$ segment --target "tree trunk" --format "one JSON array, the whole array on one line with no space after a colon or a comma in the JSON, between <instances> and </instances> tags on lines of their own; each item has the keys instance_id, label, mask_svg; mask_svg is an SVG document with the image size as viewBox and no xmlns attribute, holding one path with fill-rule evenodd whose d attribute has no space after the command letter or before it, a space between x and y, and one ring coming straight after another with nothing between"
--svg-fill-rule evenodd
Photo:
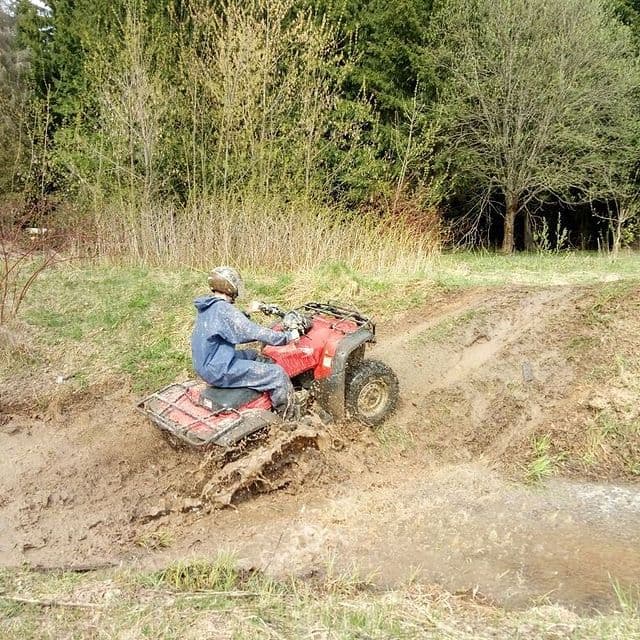
<instances>
[{"instance_id":1,"label":"tree trunk","mask_svg":"<svg viewBox=\"0 0 640 640\"><path fill-rule=\"evenodd\" d=\"M617 217L615 223L612 227L613 242L612 251L612 259L617 260L620 251L622 235L623 222L627 217L626 212L623 208L619 207L617 209Z\"/></svg>"},{"instance_id":2,"label":"tree trunk","mask_svg":"<svg viewBox=\"0 0 640 640\"><path fill-rule=\"evenodd\" d=\"M502 252L506 254L512 254L514 247L514 228L515 220L518 208L518 198L516 194L512 193L507 193L506 198L506 208L504 228L504 236L502 248Z\"/></svg>"},{"instance_id":3,"label":"tree trunk","mask_svg":"<svg viewBox=\"0 0 640 640\"><path fill-rule=\"evenodd\" d=\"M525 213L524 228L524 247L526 251L535 251L535 244L533 235L532 222L531 216L528 211Z\"/></svg>"}]
</instances>

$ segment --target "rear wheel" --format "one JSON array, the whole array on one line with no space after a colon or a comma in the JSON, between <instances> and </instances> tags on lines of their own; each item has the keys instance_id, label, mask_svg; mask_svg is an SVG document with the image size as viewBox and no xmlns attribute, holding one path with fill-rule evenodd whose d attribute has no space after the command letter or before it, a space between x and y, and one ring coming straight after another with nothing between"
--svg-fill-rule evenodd
<instances>
[{"instance_id":1,"label":"rear wheel","mask_svg":"<svg viewBox=\"0 0 640 640\"><path fill-rule=\"evenodd\" d=\"M348 414L357 420L369 426L377 426L393 413L396 407L399 395L399 385L397 377L391 368L383 362L375 360L361 360L348 369L347 373L345 395L345 401Z\"/></svg>"}]
</instances>

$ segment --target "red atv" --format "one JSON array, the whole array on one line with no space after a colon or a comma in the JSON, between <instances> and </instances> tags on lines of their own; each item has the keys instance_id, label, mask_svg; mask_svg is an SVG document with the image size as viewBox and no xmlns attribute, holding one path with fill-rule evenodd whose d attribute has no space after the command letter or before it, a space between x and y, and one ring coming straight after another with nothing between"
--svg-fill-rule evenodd
<instances>
[{"instance_id":1,"label":"red atv","mask_svg":"<svg viewBox=\"0 0 640 640\"><path fill-rule=\"evenodd\" d=\"M312 302L288 313L273 305L262 305L261 312L282 318L273 328L299 331L300 338L284 346L264 346L261 356L282 366L291 379L298 396L307 398L300 410L303 417L316 401L321 413L325 412L335 421L349 416L372 427L383 422L395 409L399 393L398 379L392 369L382 362L363 358L366 344L375 342L375 326L372 320L354 310L326 304ZM198 381L171 384L145 399L137 406L160 428L175 438L195 447L210 445L230 447L271 424L283 421L272 409L269 395L249 388L217 388Z\"/></svg>"}]
</instances>

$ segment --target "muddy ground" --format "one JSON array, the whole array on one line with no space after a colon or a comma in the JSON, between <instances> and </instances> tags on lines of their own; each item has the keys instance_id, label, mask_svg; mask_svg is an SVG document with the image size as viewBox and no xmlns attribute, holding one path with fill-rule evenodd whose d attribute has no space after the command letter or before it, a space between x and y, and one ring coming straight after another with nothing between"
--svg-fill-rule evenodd
<instances>
[{"instance_id":1,"label":"muddy ground","mask_svg":"<svg viewBox=\"0 0 640 640\"><path fill-rule=\"evenodd\" d=\"M584 610L604 610L615 603L613 584L626 588L638 583L640 574L640 458L638 449L640 422L638 286L608 298L602 287L553 287L459 291L379 326L379 341L370 354L389 363L399 375L402 399L397 414L376 433L356 425L335 425L319 442L294 456L272 490L221 509L212 508L198 496L206 470L201 453L173 450L154 427L133 410L137 398L125 388L96 389L64 407L40 400L35 412L26 401L3 402L0 432L0 566L110 564L155 568L177 558L204 557L222 550L235 552L241 563L277 575L312 576L329 572L357 574L385 587L411 581L438 583L448 589L516 608L549 600ZM613 433L600 425L618 425Z\"/></svg>"}]
</instances>

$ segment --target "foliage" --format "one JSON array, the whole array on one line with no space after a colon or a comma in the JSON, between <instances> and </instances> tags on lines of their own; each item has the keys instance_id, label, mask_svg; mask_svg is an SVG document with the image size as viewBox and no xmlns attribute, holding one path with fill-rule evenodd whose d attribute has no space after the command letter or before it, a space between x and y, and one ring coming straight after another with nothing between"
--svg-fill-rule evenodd
<instances>
[{"instance_id":1,"label":"foliage","mask_svg":"<svg viewBox=\"0 0 640 640\"><path fill-rule=\"evenodd\" d=\"M207 169L196 185L206 193L213 193L225 202L239 193L250 193L262 198L285 192L304 197L315 197L322 194L326 179L316 168L330 137L343 132L330 130L329 119L336 96L337 79L330 76L329 70L341 64L334 50L334 34L329 26L315 21L309 12L297 10L293 0L253 0L249 2L227 2L218 14L208 10L208 3L194 0L190 4L190 38L194 45L182 47L181 59L185 83L194 89L191 122L197 122L198 136L208 153L197 161Z\"/></svg>"},{"instance_id":2,"label":"foliage","mask_svg":"<svg viewBox=\"0 0 640 640\"><path fill-rule=\"evenodd\" d=\"M440 2L433 20L430 49L425 50L425 66L437 72L439 96L436 112L441 126L439 155L443 165L450 163L459 182L478 185L481 190L479 212L498 200L505 203L503 250L510 253L514 245L514 224L517 215L552 195L562 201L587 201L610 194L608 177L628 174L638 156L635 94L640 78L629 33L597 0L571 0L559 4L552 0L498 0L451 0Z\"/></svg>"},{"instance_id":3,"label":"foliage","mask_svg":"<svg viewBox=\"0 0 640 640\"><path fill-rule=\"evenodd\" d=\"M316 0L312 3L339 29L341 46L350 63L345 70L345 78L342 88L346 110L355 111L361 118L364 149L369 153L368 160L356 164L357 169L364 173L359 179L352 174L341 174L340 178L349 201L359 197L359 202L386 197L393 201L386 206L395 209L393 194L399 186L417 190L428 180L430 165L430 123L426 115L425 104L417 102L415 98L421 86L428 82L420 65L420 51L425 42L432 10L432 0L400 0L390 3L373 0L358 2L351 0ZM430 193L427 199L419 198L421 204L436 201L437 195ZM366 113L362 113L363 97L366 102Z\"/></svg>"},{"instance_id":4,"label":"foliage","mask_svg":"<svg viewBox=\"0 0 640 640\"><path fill-rule=\"evenodd\" d=\"M14 194L20 186L20 177L27 159L27 141L24 118L24 106L28 98L24 80L27 68L26 52L19 48L15 38L15 18L0 4L0 141L0 197L4 194Z\"/></svg>"},{"instance_id":5,"label":"foliage","mask_svg":"<svg viewBox=\"0 0 640 640\"><path fill-rule=\"evenodd\" d=\"M107 233L97 241L117 253L122 239L117 229L134 230L133 256L160 253L163 239L150 234L148 247L140 244L146 226L170 222L183 228L205 208L222 212L212 225L260 201L270 210L292 203L326 203L339 220L347 209L383 217L381 231L389 230L389 215L410 219L413 231L439 240L451 230L442 229L440 204L445 196L464 211L477 212L476 199L502 210L509 195L509 220L552 197L571 230L576 226L566 202L594 201L591 236L597 215L630 210L624 203L629 184L637 181L629 160L637 152L635 107L627 98L635 82L640 22L637 0L591 0L585 5L573 0L554 11L551 0L490 3L486 0L398 0L391 4L375 0L227 0L214 4L199 0L50 0L46 8L18 0L11 12L3 11L0 44L3 68L11 70L0 79L3 133L11 142L0 155L2 166L12 168L0 174L0 195L22 189L32 211L61 219L71 207L91 232ZM619 225L620 217L610 224L613 249L632 238L634 219ZM472 118L480 96L490 99L493 121ZM452 229L458 237L478 227L457 215ZM464 78L479 69L478 86L464 86ZM112 218L117 228L113 235L104 223ZM507 112L504 123L494 118Z\"/></svg>"}]
</instances>

